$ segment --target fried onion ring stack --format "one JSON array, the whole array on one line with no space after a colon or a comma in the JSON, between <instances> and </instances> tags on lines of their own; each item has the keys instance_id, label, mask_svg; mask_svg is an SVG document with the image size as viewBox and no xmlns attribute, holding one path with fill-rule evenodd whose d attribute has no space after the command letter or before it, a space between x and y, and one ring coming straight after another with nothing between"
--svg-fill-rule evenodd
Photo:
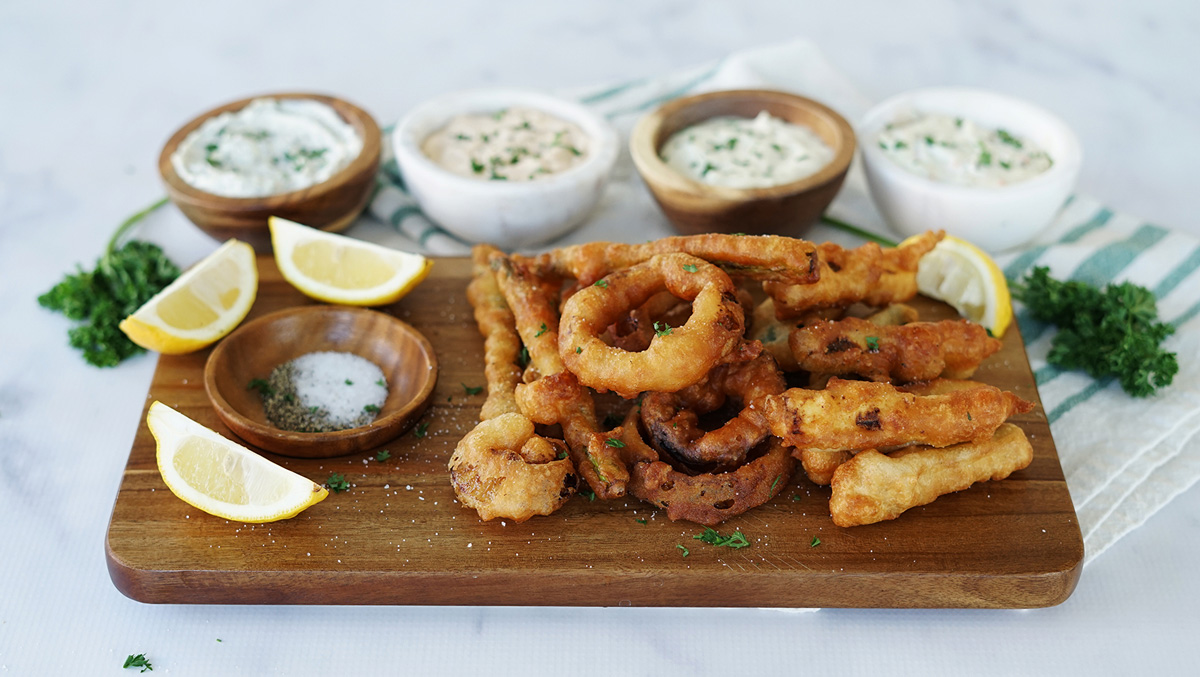
<instances>
[{"instance_id":1,"label":"fried onion ring stack","mask_svg":"<svg viewBox=\"0 0 1200 677\"><path fill-rule=\"evenodd\" d=\"M1033 407L1010 393L965 379L1001 345L978 326L965 321L922 322L904 302L915 295L918 262L944 235L930 232L891 250L871 243L851 250L778 236L705 235L672 237L639 245L593 243L570 246L536 256L507 255L485 244L475 247L469 296L484 340L488 397L480 412L481 424L460 442L450 461L452 483L461 501L486 520L501 517L519 521L558 510L574 493L577 476L602 500L633 495L665 510L669 518L712 526L762 504L790 485L798 460L812 482L832 486L831 511L835 524L850 526L894 518L908 508L987 479L1000 479L1030 463L1031 449L1020 428L1004 421ZM620 426L603 431L597 419L595 393L608 393L619 409Z\"/></svg>"}]
</instances>

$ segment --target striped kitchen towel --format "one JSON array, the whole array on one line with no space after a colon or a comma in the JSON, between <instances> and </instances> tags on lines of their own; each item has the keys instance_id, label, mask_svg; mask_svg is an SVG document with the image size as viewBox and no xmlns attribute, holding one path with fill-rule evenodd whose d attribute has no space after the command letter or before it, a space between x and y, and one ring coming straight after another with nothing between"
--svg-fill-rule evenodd
<instances>
[{"instance_id":1,"label":"striped kitchen towel","mask_svg":"<svg viewBox=\"0 0 1200 677\"><path fill-rule=\"evenodd\" d=\"M1200 367L1193 358L1200 353L1200 240L1117 213L1086 196L1075 196L1035 244L997 259L1010 278L1019 278L1035 266L1048 266L1055 278L1080 280L1096 285L1129 280L1153 290L1159 300L1160 316L1178 328L1165 346L1179 355L1180 369L1173 385L1152 397L1134 400L1112 381L1096 381L1081 372L1063 372L1046 362L1054 328L1039 323L1018 306L1017 316L1085 539L1086 561L1090 561L1200 478ZM716 62L670 75L564 93L603 114L626 138L637 118L664 102L691 93L732 88L772 88L792 91L825 102L851 121L860 119L871 105L811 42L799 41L735 54ZM429 222L408 193L385 140L385 157L371 211L379 223L359 222L352 234L388 245L438 255L466 255L470 246ZM609 188L589 221L552 246L596 240L639 241L675 234L638 178L627 151L619 157ZM870 200L861 168L856 160L830 213L891 238ZM821 225L808 234L813 240L857 244L856 237Z\"/></svg>"}]
</instances>

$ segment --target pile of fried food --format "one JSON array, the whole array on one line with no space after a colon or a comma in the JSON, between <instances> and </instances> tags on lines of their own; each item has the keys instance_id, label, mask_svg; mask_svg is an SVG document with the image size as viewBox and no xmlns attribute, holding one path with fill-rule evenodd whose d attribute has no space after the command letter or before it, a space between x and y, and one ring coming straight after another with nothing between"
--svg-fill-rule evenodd
<instances>
[{"instance_id":1,"label":"pile of fried food","mask_svg":"<svg viewBox=\"0 0 1200 677\"><path fill-rule=\"evenodd\" d=\"M853 249L784 237L713 234L667 238L642 244L592 243L565 247L537 256L508 255L486 244L473 249L473 278L467 292L485 343L487 395L478 426L461 440L448 463L457 498L484 518L522 520L556 511L579 489L579 477L602 500L631 495L665 509L669 518L712 526L766 502L789 485L798 461L812 483L831 486L830 510L835 525L852 526L893 519L906 510L983 480L1004 478L1032 462L1032 448L1021 428L1004 421L1034 405L996 387L966 380L1002 343L966 319L922 323L906 302L917 294L917 263L944 235L931 232L889 250L872 243ZM615 393L628 411L618 426L603 430L596 413L597 393Z\"/></svg>"}]
</instances>

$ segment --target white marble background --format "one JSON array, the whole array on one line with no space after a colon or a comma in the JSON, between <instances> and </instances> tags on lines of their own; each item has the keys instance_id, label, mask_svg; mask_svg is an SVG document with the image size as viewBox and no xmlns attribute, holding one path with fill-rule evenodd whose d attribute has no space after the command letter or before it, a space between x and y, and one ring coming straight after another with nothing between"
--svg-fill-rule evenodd
<instances>
[{"instance_id":1,"label":"white marble background","mask_svg":"<svg viewBox=\"0 0 1200 677\"><path fill-rule=\"evenodd\" d=\"M1120 210L1200 235L1192 197L1200 163L1200 3L1103 1L727 2L382 2L28 3L0 2L0 544L0 674L118 674L125 654L148 652L157 672L183 675L344 672L348 674L581 672L672 673L884 672L899 674L1056 674L1183 673L1198 657L1200 585L1192 573L1200 552L1200 493L1194 487L1087 568L1074 596L1058 608L1030 612L829 610L808 614L745 610L147 606L128 600L112 587L104 567L103 543L108 517L155 362L150 355L105 372L88 367L65 344L66 321L37 308L34 299L78 261L91 265L119 220L162 194L155 168L159 147L178 124L214 104L267 90L330 90L360 103L385 124L428 96L463 87L498 84L554 89L651 75L710 60L735 50L808 36L872 99L922 85L959 84L992 88L1034 100L1059 113L1078 132L1087 154L1079 187ZM141 232L185 266L214 247L171 208L153 217Z\"/></svg>"}]
</instances>

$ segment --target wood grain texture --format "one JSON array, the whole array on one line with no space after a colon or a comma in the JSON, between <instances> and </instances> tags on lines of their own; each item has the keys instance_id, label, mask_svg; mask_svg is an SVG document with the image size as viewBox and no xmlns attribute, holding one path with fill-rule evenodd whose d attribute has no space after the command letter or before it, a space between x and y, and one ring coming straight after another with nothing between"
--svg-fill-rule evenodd
<instances>
[{"instance_id":1,"label":"wood grain texture","mask_svg":"<svg viewBox=\"0 0 1200 677\"><path fill-rule=\"evenodd\" d=\"M377 463L374 450L335 459L294 459L268 454L263 455L320 483L339 471L354 485L290 520L264 525L245 525L206 515L172 496L156 470L154 441L144 423L139 426L111 518L106 547L109 572L119 590L138 601L168 603L295 604L420 604L636 606L922 607L1028 608L1059 604L1071 594L1079 577L1083 547L1077 520L1042 408L1014 418L1034 443L1034 462L1005 481L979 484L884 523L846 529L833 526L828 511L829 488L812 486L799 471L776 499L719 527L723 534L740 528L752 545L736 551L693 540L701 527L668 521L662 511L632 499L605 503L576 496L557 514L519 524L500 520L484 523L454 500L445 465L457 441L474 426L484 394L468 395L464 387L482 386L482 343L464 293L471 265L464 259L439 259L425 283L387 311L423 331L438 352L442 374L423 421L429 424L425 438L410 433L383 446L392 458ZM160 358L145 405L158 399L228 436L204 393L201 377L207 352ZM976 378L1039 402L1016 326L1004 338L1004 348L985 363ZM260 290L251 318L285 307L312 303L283 281L270 258L259 257ZM924 316L937 318L953 315L944 305L918 300ZM601 398L601 415L614 401Z\"/></svg>"}]
</instances>

